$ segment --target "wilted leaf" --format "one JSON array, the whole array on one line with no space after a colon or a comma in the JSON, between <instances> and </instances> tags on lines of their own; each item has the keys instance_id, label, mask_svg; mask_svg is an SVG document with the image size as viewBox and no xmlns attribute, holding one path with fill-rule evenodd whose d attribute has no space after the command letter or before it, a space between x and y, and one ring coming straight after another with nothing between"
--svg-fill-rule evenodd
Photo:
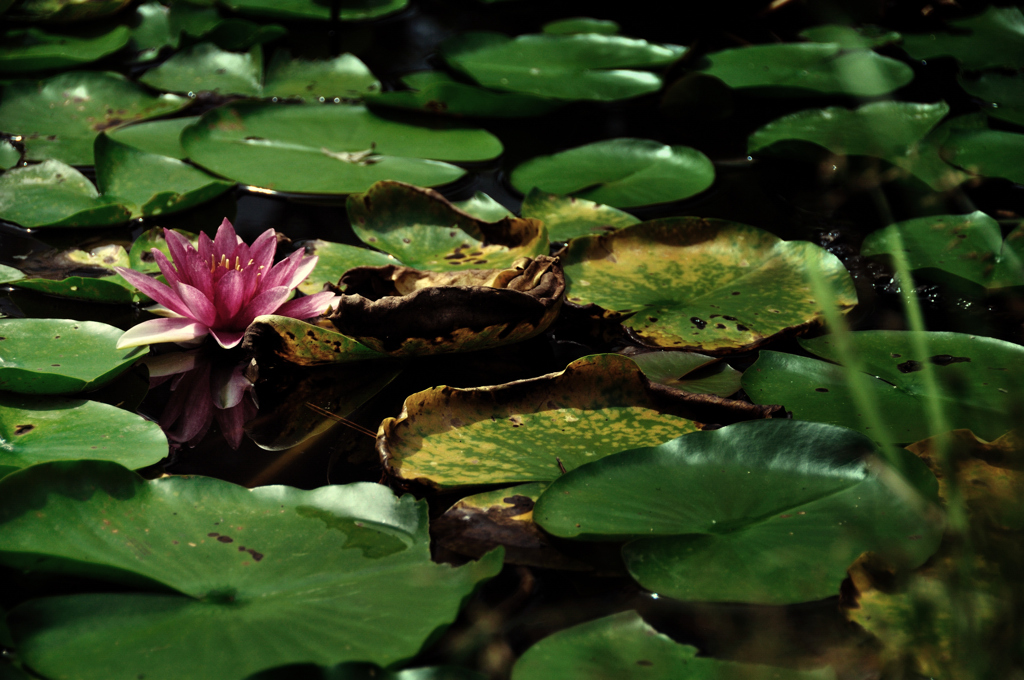
<instances>
[{"instance_id":1,"label":"wilted leaf","mask_svg":"<svg viewBox=\"0 0 1024 680\"><path fill-rule=\"evenodd\" d=\"M367 266L382 266L400 263L397 259L387 254L361 247L329 242L318 239L302 243L307 254L318 257L317 264L305 281L298 286L299 291L311 295L322 291L325 283L336 284L343 274L353 268Z\"/></svg>"},{"instance_id":2,"label":"wilted leaf","mask_svg":"<svg viewBox=\"0 0 1024 680\"><path fill-rule=\"evenodd\" d=\"M257 356L272 355L298 365L309 366L381 358L382 354L334 330L289 317L270 315L258 316L247 329L242 345Z\"/></svg>"}]
</instances>

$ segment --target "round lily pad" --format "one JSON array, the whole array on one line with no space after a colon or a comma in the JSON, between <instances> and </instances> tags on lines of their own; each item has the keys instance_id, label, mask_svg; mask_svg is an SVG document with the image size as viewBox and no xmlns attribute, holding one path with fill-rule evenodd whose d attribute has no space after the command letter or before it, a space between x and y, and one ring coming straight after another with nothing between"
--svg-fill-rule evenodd
<instances>
[{"instance_id":1,"label":"round lily pad","mask_svg":"<svg viewBox=\"0 0 1024 680\"><path fill-rule=\"evenodd\" d=\"M167 440L158 424L122 409L99 402L48 396L0 394L0 435L5 443L0 453L0 466L23 468L52 461L88 459L110 461L132 468L142 468L158 462L168 454Z\"/></svg>"},{"instance_id":2,"label":"round lily pad","mask_svg":"<svg viewBox=\"0 0 1024 680\"><path fill-rule=\"evenodd\" d=\"M17 81L3 87L3 98L0 104L0 120L4 120L4 131L24 136L28 160L55 159L73 165L93 165L93 141L99 133L128 123L171 113L185 107L189 99L167 94L154 96L120 74L107 72L73 71L42 81Z\"/></svg>"},{"instance_id":3,"label":"round lily pad","mask_svg":"<svg viewBox=\"0 0 1024 680\"><path fill-rule=\"evenodd\" d=\"M8 139L0 140L0 170L7 170L15 167L21 162L22 153L15 144Z\"/></svg>"},{"instance_id":4,"label":"round lily pad","mask_svg":"<svg viewBox=\"0 0 1024 680\"><path fill-rule=\"evenodd\" d=\"M314 0L222 0L223 4L232 10L241 13L287 19L310 19L329 20L331 16L331 4ZM339 10L339 19L343 21L359 21L377 18L400 11L407 6L409 0L347 0Z\"/></svg>"},{"instance_id":5,"label":"round lily pad","mask_svg":"<svg viewBox=\"0 0 1024 680\"><path fill-rule=\"evenodd\" d=\"M662 80L651 72L636 70L668 65L683 55L687 48L675 45L660 45L621 36L584 33L567 35L541 34L523 35L513 39L499 33L483 32L469 32L449 39L441 44L441 52L448 64L471 77L478 83L488 88L565 100L588 100L609 101L630 98L660 90Z\"/></svg>"},{"instance_id":6,"label":"round lily pad","mask_svg":"<svg viewBox=\"0 0 1024 680\"><path fill-rule=\"evenodd\" d=\"M1020 154L1024 152L1024 135L1000 130L971 130L961 131L951 135L945 146L948 156L949 162L973 174L988 177L1001 177L1017 183L1024 183L1024 172L1019 163Z\"/></svg>"},{"instance_id":7,"label":"round lily pad","mask_svg":"<svg viewBox=\"0 0 1024 680\"><path fill-rule=\"evenodd\" d=\"M561 196L547 193L534 187L524 198L521 208L522 216L540 220L547 228L549 240L553 242L566 241L581 236L598 233L603 233L639 223L639 219L623 211L582 198Z\"/></svg>"},{"instance_id":8,"label":"round lily pad","mask_svg":"<svg viewBox=\"0 0 1024 680\"><path fill-rule=\"evenodd\" d=\"M72 67L96 61L125 47L130 39L129 29L124 26L118 26L107 32L78 35L52 33L33 27L10 29L0 36L0 72L15 73Z\"/></svg>"},{"instance_id":9,"label":"round lily pad","mask_svg":"<svg viewBox=\"0 0 1024 680\"><path fill-rule=\"evenodd\" d=\"M837 298L829 302L845 312L857 304L857 295L850 275L838 259L810 242L786 241L754 227L720 220L693 218L668 218L639 224L605 235L582 237L571 241L564 259L568 300L578 304L592 303L624 317L622 323L647 345L700 351L727 352L755 346L780 333L810 326L822 318L822 304L813 298L807 272L808 266L818 267L837 292Z\"/></svg>"},{"instance_id":10,"label":"round lily pad","mask_svg":"<svg viewBox=\"0 0 1024 680\"><path fill-rule=\"evenodd\" d=\"M554 34L558 35L584 33L592 33L606 35L616 35L620 29L618 22L587 17L574 17L548 22L542 26L542 32L548 34Z\"/></svg>"},{"instance_id":11,"label":"round lily pad","mask_svg":"<svg viewBox=\"0 0 1024 680\"><path fill-rule=\"evenodd\" d=\"M200 118L196 116L144 122L114 129L107 133L108 137L122 143L151 154L184 160L187 156L180 143L180 137L184 128L196 122Z\"/></svg>"},{"instance_id":12,"label":"round lily pad","mask_svg":"<svg viewBox=\"0 0 1024 680\"><path fill-rule=\"evenodd\" d=\"M875 26L867 26L855 27L837 24L827 24L808 28L800 32L800 37L817 43L837 43L845 50L873 48L899 41L902 37L899 33Z\"/></svg>"},{"instance_id":13,"label":"round lily pad","mask_svg":"<svg viewBox=\"0 0 1024 680\"><path fill-rule=\"evenodd\" d=\"M509 216L492 223L472 216L458 209L437 192L393 181L375 183L367 192L348 197L346 206L353 229L358 237L369 245L392 255L407 266L429 271L447 271L506 268L522 257L532 257L548 252L547 233L540 221Z\"/></svg>"},{"instance_id":14,"label":"round lily pad","mask_svg":"<svg viewBox=\"0 0 1024 680\"><path fill-rule=\"evenodd\" d=\"M97 302L120 304L130 304L135 300L131 286L118 275L107 277L89 277L73 276L58 280L38 278L22 279L15 283L16 287L59 297Z\"/></svg>"},{"instance_id":15,"label":"round lily pad","mask_svg":"<svg viewBox=\"0 0 1024 680\"><path fill-rule=\"evenodd\" d=\"M465 174L463 169L440 161L476 161L494 158L502 152L500 140L484 130L464 128L429 129L378 118L361 106L351 105L312 106L250 103L239 103L218 108L204 114L198 122L184 130L181 141L190 159L214 173L243 183L280 191L304 193L346 194L366 190L376 181L387 179L403 181L422 186L434 186L451 182Z\"/></svg>"},{"instance_id":16,"label":"round lily pad","mask_svg":"<svg viewBox=\"0 0 1024 680\"><path fill-rule=\"evenodd\" d=\"M905 34L901 45L914 59L925 60L935 57L954 56L966 70L978 70L997 67L1019 68L1024 67L1024 15L1018 7L998 7L992 6L977 16L950 22L951 32L937 32L926 34Z\"/></svg>"},{"instance_id":17,"label":"round lily pad","mask_svg":"<svg viewBox=\"0 0 1024 680\"><path fill-rule=\"evenodd\" d=\"M365 64L353 54L345 53L333 59L321 61L293 59L286 50L278 50L274 54L267 71L266 79L261 91L261 96L314 100L318 98L358 98L380 91L381 84Z\"/></svg>"},{"instance_id":18,"label":"round lily pad","mask_svg":"<svg viewBox=\"0 0 1024 680\"><path fill-rule=\"evenodd\" d=\"M455 201L451 203L460 210L486 222L497 222L504 218L514 216L510 210L487 194L477 190L472 198L461 201Z\"/></svg>"},{"instance_id":19,"label":"round lily pad","mask_svg":"<svg viewBox=\"0 0 1024 680\"><path fill-rule=\"evenodd\" d=\"M909 452L902 451L913 485L879 463L873 443L865 436L845 428L788 420L741 422L718 430L689 434L655 447L628 451L590 463L554 480L533 508L535 521L555 536L615 540L632 538L622 549L626 566L641 585L657 593L685 600L785 604L812 601L836 595L850 565L863 553L870 550L898 567L917 568L938 548L944 526L936 505L937 481L924 464Z\"/></svg>"},{"instance_id":20,"label":"round lily pad","mask_svg":"<svg viewBox=\"0 0 1024 680\"><path fill-rule=\"evenodd\" d=\"M676 201L696 195L712 185L715 175L714 166L704 154L690 147L665 145L652 140L628 138L617 138L592 143L548 156L537 157L518 166L511 175L511 182L516 189L525 194L535 187L554 194L573 194L577 197L621 208Z\"/></svg>"},{"instance_id":21,"label":"round lily pad","mask_svg":"<svg viewBox=\"0 0 1024 680\"><path fill-rule=\"evenodd\" d=\"M262 51L258 45L247 52L234 52L223 50L211 42L197 44L178 52L158 66L146 72L139 80L157 90L180 93L215 92L224 95L233 94L256 96L260 95L263 70Z\"/></svg>"},{"instance_id":22,"label":"round lily pad","mask_svg":"<svg viewBox=\"0 0 1024 680\"><path fill-rule=\"evenodd\" d=\"M369 266L382 266L399 264L398 260L390 255L366 248L344 244L333 243L317 239L302 243L307 255L319 257L316 266L306 279L298 286L299 290L308 296L322 291L325 283L336 284L345 272L356 267Z\"/></svg>"},{"instance_id":23,"label":"round lily pad","mask_svg":"<svg viewBox=\"0 0 1024 680\"><path fill-rule=\"evenodd\" d=\"M988 116L1020 125L1024 125L1024 79L1017 74L1011 75L994 72L985 72L974 78L961 75L959 79L960 84L967 93L983 101L982 111Z\"/></svg>"},{"instance_id":24,"label":"round lily pad","mask_svg":"<svg viewBox=\"0 0 1024 680\"><path fill-rule=\"evenodd\" d=\"M119 350L114 347L123 332L118 328L97 322L56 319L0 319L0 349L3 359L0 369L0 389L31 394L66 394L95 389L112 380L149 351L147 347Z\"/></svg>"},{"instance_id":25,"label":"round lily pad","mask_svg":"<svg viewBox=\"0 0 1024 680\"><path fill-rule=\"evenodd\" d=\"M654 351L629 355L649 379L655 382L696 394L713 394L723 397L728 397L741 389L741 372L714 357L691 352L667 351Z\"/></svg>"},{"instance_id":26,"label":"round lily pad","mask_svg":"<svg viewBox=\"0 0 1024 680\"><path fill-rule=\"evenodd\" d=\"M40 21L58 23L69 23L102 17L115 13L128 4L131 0L22 0L15 3L7 13L6 18L24 21Z\"/></svg>"},{"instance_id":27,"label":"round lily pad","mask_svg":"<svg viewBox=\"0 0 1024 680\"><path fill-rule=\"evenodd\" d=\"M383 485L361 483L304 491L280 485L249 489L211 478L173 477L147 481L118 465L96 462L39 465L4 477L0 491L5 501L0 517L0 562L98 575L132 585L142 579L162 585L165 591L70 594L31 600L9 612L8 621L21 659L42 675L103 680L136 680L141 673L151 680L182 678L232 680L284 664L309 663L326 666L356 660L388 665L413 657L428 638L454 619L462 602L480 582L501 570L501 551L459 569L430 562L427 505L408 496L398 499Z\"/></svg>"},{"instance_id":28,"label":"round lily pad","mask_svg":"<svg viewBox=\"0 0 1024 680\"><path fill-rule=\"evenodd\" d=\"M421 71L404 76L400 81L410 89L381 92L367 99L367 103L372 107L378 106L417 110L436 114L504 118L512 118L542 115L562 106L564 102L525 94L500 92L460 82L440 71Z\"/></svg>"},{"instance_id":29,"label":"round lily pad","mask_svg":"<svg viewBox=\"0 0 1024 680\"><path fill-rule=\"evenodd\" d=\"M16 168L0 174L0 217L27 228L52 226L57 227L94 227L127 222L131 216L130 210L111 197L101 196L91 181L72 167L55 159L38 164Z\"/></svg>"},{"instance_id":30,"label":"round lily pad","mask_svg":"<svg viewBox=\"0 0 1024 680\"><path fill-rule=\"evenodd\" d=\"M793 90L797 93L840 94L867 97L884 95L910 83L913 78L913 70L902 62L879 55L869 50L844 51L839 43L793 43L753 45L720 51L706 56L709 66L702 69L703 73L716 77L735 89L769 88L774 91Z\"/></svg>"}]
</instances>

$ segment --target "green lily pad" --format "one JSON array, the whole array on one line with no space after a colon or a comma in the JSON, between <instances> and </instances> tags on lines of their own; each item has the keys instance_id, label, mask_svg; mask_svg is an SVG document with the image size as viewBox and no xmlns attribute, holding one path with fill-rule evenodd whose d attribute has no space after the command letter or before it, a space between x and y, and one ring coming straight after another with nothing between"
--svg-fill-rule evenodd
<instances>
[{"instance_id":1,"label":"green lily pad","mask_svg":"<svg viewBox=\"0 0 1024 680\"><path fill-rule=\"evenodd\" d=\"M58 34L31 27L7 30L0 38L0 73L18 73L50 69L68 68L96 61L125 47L130 39L128 27L118 26L106 33L89 35Z\"/></svg>"},{"instance_id":2,"label":"green lily pad","mask_svg":"<svg viewBox=\"0 0 1024 680\"><path fill-rule=\"evenodd\" d=\"M999 73L987 72L971 78L960 75L959 83L967 93L983 101L982 111L988 116L1020 125L1024 125L1024 80L1018 75L1010 75Z\"/></svg>"},{"instance_id":3,"label":"green lily pad","mask_svg":"<svg viewBox=\"0 0 1024 680\"><path fill-rule=\"evenodd\" d=\"M468 200L451 202L453 206L470 215L486 222L497 222L506 217L514 217L514 214L503 205L484 192L478 191Z\"/></svg>"},{"instance_id":4,"label":"green lily pad","mask_svg":"<svg viewBox=\"0 0 1024 680\"><path fill-rule=\"evenodd\" d=\"M329 242L317 239L303 243L307 255L318 256L318 261L313 271L297 288L305 294L311 295L322 291L325 283L337 284L342 275L347 271L356 267L395 265L402 264L395 258L387 254L361 247Z\"/></svg>"},{"instance_id":5,"label":"green lily pad","mask_svg":"<svg viewBox=\"0 0 1024 680\"><path fill-rule=\"evenodd\" d=\"M981 211L965 215L941 215L912 219L897 223L868 235L862 245L861 254L868 257L896 253L898 248L903 251L912 270L933 269L953 275L990 289L1024 285L1024 227L1018 226L1003 241L999 223Z\"/></svg>"},{"instance_id":6,"label":"green lily pad","mask_svg":"<svg viewBox=\"0 0 1024 680\"><path fill-rule=\"evenodd\" d=\"M1018 425L1011 414L1020 396L1020 366L1024 365L1024 347L996 339L949 332L925 332L929 356L918 356L914 349L914 331L863 331L851 333L849 338L871 380L865 380L884 427L883 433L869 430L851 392L845 369L830 362L764 350L753 366L743 373L743 388L754 402L782 404L798 419L840 425L861 431L876 439L901 443L914 442L950 429L969 429L989 441ZM924 380L921 372L924 362L931 363L941 391L937 396L944 410L945 423L934 425L929 422ZM808 351L831 362L843 361L830 335L799 343Z\"/></svg>"},{"instance_id":7,"label":"green lily pad","mask_svg":"<svg viewBox=\"0 0 1024 680\"><path fill-rule=\"evenodd\" d=\"M178 592L132 592L75 594L31 600L10 611L8 621L21 659L45 676L113 680L190 678L237 680L260 670L293 663L328 665L357 660L389 665L414 656L430 636L454 619L461 603L479 583L501 570L501 551L459 569L430 562L427 503L396 497L381 484L361 483L304 491L280 485L250 489L205 477L173 477L148 481L111 463L74 462L37 466L5 477L0 487L4 500L0 560L10 564L37 564L41 556L66 572L95 573L130 584L141 577Z\"/></svg>"},{"instance_id":8,"label":"green lily pad","mask_svg":"<svg viewBox=\"0 0 1024 680\"><path fill-rule=\"evenodd\" d=\"M142 75L140 81L157 90L181 93L208 91L224 94L235 94L257 96L261 93L262 67L262 51L258 45L244 53L225 51L211 43L199 43L176 53L166 61Z\"/></svg>"},{"instance_id":9,"label":"green lily pad","mask_svg":"<svg viewBox=\"0 0 1024 680\"><path fill-rule=\"evenodd\" d=\"M223 4L235 12L286 19L310 19L329 20L331 16L331 4L310 0L221 0ZM338 18L343 21L359 21L378 18L400 11L407 6L409 0L349 0L340 7Z\"/></svg>"},{"instance_id":10,"label":"green lily pad","mask_svg":"<svg viewBox=\"0 0 1024 680\"><path fill-rule=\"evenodd\" d=\"M199 120L197 116L144 122L115 129L106 134L110 138L144 152L151 154L184 160L187 156L179 141L183 129Z\"/></svg>"},{"instance_id":11,"label":"green lily pad","mask_svg":"<svg viewBox=\"0 0 1024 680\"><path fill-rule=\"evenodd\" d=\"M533 34L510 38L500 33L482 32L469 32L447 39L441 46L441 53L450 66L464 73L481 85L497 90L549 97L553 99L610 101L631 98L660 90L662 82L659 76L646 71L632 70L660 67L672 63L686 52L686 48L675 45L659 45L636 39L590 33L567 35Z\"/></svg>"},{"instance_id":12,"label":"green lily pad","mask_svg":"<svg viewBox=\"0 0 1024 680\"><path fill-rule=\"evenodd\" d=\"M69 23L102 17L115 13L128 4L131 0L19 0L7 13L5 18L26 21L41 21L59 23Z\"/></svg>"},{"instance_id":13,"label":"green lily pad","mask_svg":"<svg viewBox=\"0 0 1024 680\"><path fill-rule=\"evenodd\" d=\"M915 175L935 189L947 189L960 183L967 177L943 161L934 145L941 140L935 140L929 133L940 133L943 128L936 128L950 109L944 102L932 104L886 101L866 104L854 110L838 107L805 110L785 116L769 123L753 133L748 140L748 152L754 153L765 150L775 143L796 140L814 143L836 154L873 156L881 158Z\"/></svg>"},{"instance_id":14,"label":"green lily pad","mask_svg":"<svg viewBox=\"0 0 1024 680\"><path fill-rule=\"evenodd\" d=\"M508 267L519 258L536 256L548 252L548 242L545 227L536 220L507 217L493 223L481 220L459 210L437 192L398 182L386 181L374 184L366 193L349 196L346 205L352 228L358 237L369 245L392 255L407 266L426 271L454 271L470 269L495 269Z\"/></svg>"},{"instance_id":15,"label":"green lily pad","mask_svg":"<svg viewBox=\"0 0 1024 680\"><path fill-rule=\"evenodd\" d=\"M128 267L137 271L145 273L154 273L160 270L151 251L154 247L162 252L168 259L172 259L162 228L154 227L143 232L133 241L129 255ZM187 238L195 245L197 238L196 234L178 229L173 230Z\"/></svg>"},{"instance_id":16,"label":"green lily pad","mask_svg":"<svg viewBox=\"0 0 1024 680\"><path fill-rule=\"evenodd\" d=\"M838 43L843 50L866 49L877 47L899 41L903 37L899 33L875 26L867 26L857 27L835 24L827 24L809 28L800 32L800 37L818 43Z\"/></svg>"},{"instance_id":17,"label":"green lily pad","mask_svg":"<svg viewBox=\"0 0 1024 680\"><path fill-rule=\"evenodd\" d=\"M511 181L514 187L524 194L536 187L546 192L558 194L573 194L580 198L621 208L677 201L699 194L713 184L715 175L714 165L702 152L686 146L668 146L652 140L629 138L617 138L592 143L547 156L536 157L520 165L512 172Z\"/></svg>"},{"instance_id":18,"label":"green lily pad","mask_svg":"<svg viewBox=\"0 0 1024 680\"><path fill-rule=\"evenodd\" d=\"M239 103L208 111L198 122L184 130L181 141L190 159L214 173L247 184L274 190L304 193L344 194L364 191L378 180L393 179L423 186L435 186L453 181L464 175L466 170L440 161L476 161L494 158L502 152L500 140L484 130L463 128L428 129L378 118L359 105L312 106Z\"/></svg>"},{"instance_id":19,"label":"green lily pad","mask_svg":"<svg viewBox=\"0 0 1024 680\"><path fill-rule=\"evenodd\" d=\"M741 389L741 372L714 357L691 352L665 351L653 351L629 356L651 381L695 394L712 394L722 397L728 397Z\"/></svg>"},{"instance_id":20,"label":"green lily pad","mask_svg":"<svg viewBox=\"0 0 1024 680\"><path fill-rule=\"evenodd\" d=\"M93 227L127 222L131 216L129 209L119 203L116 199L100 195L95 186L83 175L73 168L59 161L51 160L38 164L12 169L0 175L0 217L27 228L51 226L56 227Z\"/></svg>"},{"instance_id":21,"label":"green lily pad","mask_svg":"<svg viewBox=\"0 0 1024 680\"><path fill-rule=\"evenodd\" d=\"M699 657L695 647L678 643L653 629L634 611L626 611L571 627L548 636L527 649L513 667L511 680L574 680L578 678L632 680L713 680L721 678L742 678L746 680L834 680L835 674L828 668L816 671L803 671Z\"/></svg>"},{"instance_id":22,"label":"green lily pad","mask_svg":"<svg viewBox=\"0 0 1024 680\"><path fill-rule=\"evenodd\" d=\"M73 71L41 81L16 81L4 87L0 115L5 131L24 136L28 160L55 159L71 165L93 165L93 142L98 133L133 122L168 114L183 108L189 103L189 99L167 94L155 96L118 74L107 72Z\"/></svg>"},{"instance_id":23,"label":"green lily pad","mask_svg":"<svg viewBox=\"0 0 1024 680\"><path fill-rule=\"evenodd\" d=\"M249 677L247 680L486 680L486 676L476 671L456 666L436 666L407 669L402 671L390 671L370 663L350 662L327 668L305 665L293 665L265 671Z\"/></svg>"},{"instance_id":24,"label":"green lily pad","mask_svg":"<svg viewBox=\"0 0 1024 680\"><path fill-rule=\"evenodd\" d=\"M548 22L542 26L542 32L546 34L561 35L569 34L590 33L605 35L616 35L620 29L619 24L615 21L584 17L574 17Z\"/></svg>"},{"instance_id":25,"label":"green lily pad","mask_svg":"<svg viewBox=\"0 0 1024 680\"><path fill-rule=\"evenodd\" d=\"M176 158L151 154L112 139L101 133L95 144L97 184L104 197L115 197L122 204L130 208L132 217L153 216L184 210L212 199L236 186L234 182L219 179Z\"/></svg>"},{"instance_id":26,"label":"green lily pad","mask_svg":"<svg viewBox=\"0 0 1024 680\"><path fill-rule=\"evenodd\" d=\"M0 332L3 361L0 367L0 389L28 394L66 394L95 389L111 381L149 351L147 347L119 350L114 347L124 331L98 322L55 319L0 319Z\"/></svg>"},{"instance_id":27,"label":"green lily pad","mask_svg":"<svg viewBox=\"0 0 1024 680\"><path fill-rule=\"evenodd\" d=\"M937 482L925 464L905 450L903 457L919 489L911 486L876 458L871 440L844 427L785 420L740 423L717 430L683 436L659 446L628 451L585 465L553 481L534 507L534 520L554 536L612 540L631 539L622 549L629 573L646 589L683 600L786 604L812 601L836 595L850 565L864 552L871 551L897 566L915 569L937 550L944 527L937 506Z\"/></svg>"},{"instance_id":28,"label":"green lily pad","mask_svg":"<svg viewBox=\"0 0 1024 680\"><path fill-rule=\"evenodd\" d=\"M142 468L160 462L168 453L167 439L158 425L135 414L107 404L86 400L47 396L0 394L0 437L5 442L0 454L0 465L23 468L53 461L81 460L85 459L109 461L132 468Z\"/></svg>"},{"instance_id":29,"label":"green lily pad","mask_svg":"<svg viewBox=\"0 0 1024 680\"><path fill-rule=\"evenodd\" d=\"M873 97L887 94L910 83L913 78L913 70L902 62L879 55L869 50L844 51L839 43L793 43L753 45L720 51L706 56L709 66L700 69L704 73L718 78L734 89L766 88L775 91L791 91L795 93L838 94L866 97Z\"/></svg>"},{"instance_id":30,"label":"green lily pad","mask_svg":"<svg viewBox=\"0 0 1024 680\"><path fill-rule=\"evenodd\" d=\"M366 99L371 107L381 106L424 111L431 113L458 116L508 118L539 116L559 108L565 102L523 94L499 92L460 82L442 71L421 71L404 76L400 81L410 89L382 92Z\"/></svg>"},{"instance_id":31,"label":"green lily pad","mask_svg":"<svg viewBox=\"0 0 1024 680\"><path fill-rule=\"evenodd\" d=\"M8 139L4 139L0 141L0 170L7 170L16 167L21 161L22 152Z\"/></svg>"},{"instance_id":32,"label":"green lily pad","mask_svg":"<svg viewBox=\"0 0 1024 680\"><path fill-rule=\"evenodd\" d=\"M19 281L25 278L25 274L16 268L5 265L0 265L0 283L7 283Z\"/></svg>"},{"instance_id":33,"label":"green lily pad","mask_svg":"<svg viewBox=\"0 0 1024 680\"><path fill-rule=\"evenodd\" d=\"M1016 183L1024 183L1024 171L1020 167L1019 161L1020 155L1024 150L1024 135L998 130L964 130L951 134L944 147L950 163L963 169L972 174L987 177L998 177L1008 179Z\"/></svg>"},{"instance_id":34,"label":"green lily pad","mask_svg":"<svg viewBox=\"0 0 1024 680\"><path fill-rule=\"evenodd\" d=\"M258 355L270 354L295 364L307 366L382 358L382 354L337 331L288 317L272 315L263 315L256 318L246 331L243 346Z\"/></svg>"},{"instance_id":35,"label":"green lily pad","mask_svg":"<svg viewBox=\"0 0 1024 680\"><path fill-rule=\"evenodd\" d=\"M172 31L170 19L170 8L158 1L141 2L136 8L130 36L133 48L139 52L137 59L142 63L156 58L163 47L178 48L180 41L180 32Z\"/></svg>"},{"instance_id":36,"label":"green lily pad","mask_svg":"<svg viewBox=\"0 0 1024 680\"><path fill-rule=\"evenodd\" d=\"M603 233L639 223L639 219L615 208L582 198L553 195L535 188L527 193L522 203L521 216L538 219L544 223L548 231L549 239L553 242L567 241L576 237L598 233Z\"/></svg>"},{"instance_id":37,"label":"green lily pad","mask_svg":"<svg viewBox=\"0 0 1024 680\"><path fill-rule=\"evenodd\" d=\"M950 22L950 27L956 32L923 34L919 35L904 34L902 46L915 59L924 60L942 56L954 56L966 70L978 70L995 67L1024 68L1024 15L1018 7L989 7L985 12L970 18Z\"/></svg>"},{"instance_id":38,"label":"green lily pad","mask_svg":"<svg viewBox=\"0 0 1024 680\"><path fill-rule=\"evenodd\" d=\"M27 278L15 282L16 287L59 297L87 301L120 304L129 304L134 301L133 288L118 275L100 278L75 276L58 280L39 278Z\"/></svg>"},{"instance_id":39,"label":"green lily pad","mask_svg":"<svg viewBox=\"0 0 1024 680\"><path fill-rule=\"evenodd\" d=\"M549 481L588 462L640 445L660 443L700 429L700 423L726 422L769 415L769 411L756 412L723 400L682 393L651 385L634 362L619 355L592 355L573 362L562 372L503 385L465 389L441 386L408 396L399 417L384 419L378 434L378 449L390 474L401 479L421 481L437 487L541 481Z\"/></svg>"},{"instance_id":40,"label":"green lily pad","mask_svg":"<svg viewBox=\"0 0 1024 680\"><path fill-rule=\"evenodd\" d=\"M354 55L346 53L330 60L320 61L292 59L286 50L278 50L274 54L267 71L266 80L261 93L263 97L298 98L308 100L320 98L358 98L380 91L381 84L364 63Z\"/></svg>"},{"instance_id":41,"label":"green lily pad","mask_svg":"<svg viewBox=\"0 0 1024 680\"><path fill-rule=\"evenodd\" d=\"M594 304L623 317L623 324L648 346L723 352L755 346L778 334L817 324L822 316L822 304L813 298L807 272L808 266L817 266L838 294L830 303L845 311L856 305L858 299L851 277L838 259L812 243L801 241L786 241L754 227L721 220L693 218L668 218L639 224L605 235L580 237L571 241L562 261L568 284L566 299L577 304Z\"/></svg>"}]
</instances>

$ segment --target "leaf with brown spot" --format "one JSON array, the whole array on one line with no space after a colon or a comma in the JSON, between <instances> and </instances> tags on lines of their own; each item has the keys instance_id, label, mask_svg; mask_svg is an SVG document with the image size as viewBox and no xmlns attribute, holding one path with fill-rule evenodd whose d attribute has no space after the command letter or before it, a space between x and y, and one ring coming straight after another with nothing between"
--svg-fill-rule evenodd
<instances>
[{"instance_id":1,"label":"leaf with brown spot","mask_svg":"<svg viewBox=\"0 0 1024 680\"><path fill-rule=\"evenodd\" d=\"M264 315L256 318L246 331L242 346L258 357L272 355L298 365L308 366L355 361L382 357L380 353L337 331L290 317L271 315Z\"/></svg>"}]
</instances>

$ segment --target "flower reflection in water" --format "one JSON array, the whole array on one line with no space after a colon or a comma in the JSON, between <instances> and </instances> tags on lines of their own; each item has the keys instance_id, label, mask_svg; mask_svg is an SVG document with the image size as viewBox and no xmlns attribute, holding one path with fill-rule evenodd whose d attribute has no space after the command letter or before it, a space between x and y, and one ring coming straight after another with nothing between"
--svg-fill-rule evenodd
<instances>
[{"instance_id":1,"label":"flower reflection in water","mask_svg":"<svg viewBox=\"0 0 1024 680\"><path fill-rule=\"evenodd\" d=\"M235 450L241 444L244 424L255 416L258 409L253 388L255 365L250 360L237 363L214 357L215 353L199 349L190 351L165 354L143 360L149 369L151 388L170 380L171 396L158 420L172 446L195 445L204 436L215 418L226 441Z\"/></svg>"}]
</instances>

